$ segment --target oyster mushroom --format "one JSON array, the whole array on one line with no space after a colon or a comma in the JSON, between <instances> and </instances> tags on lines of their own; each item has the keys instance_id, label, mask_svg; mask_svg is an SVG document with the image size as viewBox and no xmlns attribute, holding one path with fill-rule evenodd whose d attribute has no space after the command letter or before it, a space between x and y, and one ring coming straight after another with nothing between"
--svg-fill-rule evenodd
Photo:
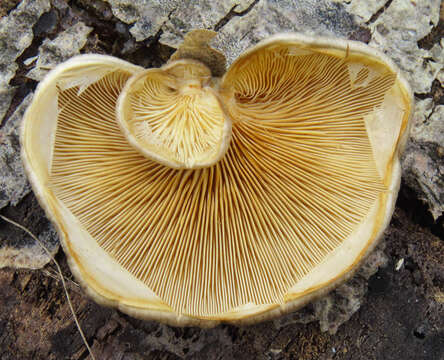
<instances>
[{"instance_id":1,"label":"oyster mushroom","mask_svg":"<svg viewBox=\"0 0 444 360\"><path fill-rule=\"evenodd\" d=\"M211 166L221 159L227 150L231 135L231 121L225 115L217 95L211 86L211 70L200 62L188 59L175 61L160 69L150 69L130 79L126 84L119 97L117 105L117 121L129 143L144 155L157 162L173 168L193 169Z\"/></svg>"},{"instance_id":2,"label":"oyster mushroom","mask_svg":"<svg viewBox=\"0 0 444 360\"><path fill-rule=\"evenodd\" d=\"M399 156L405 144L412 104L409 86L389 59L368 46L352 41L309 37L297 34L279 35L261 42L240 56L220 79L216 79L222 64L213 69L209 47L204 40L202 36L190 36L185 50L179 50L170 63L160 69L147 70L107 56L87 55L74 58L54 69L38 87L34 99L25 116L22 132L23 160L35 194L58 229L72 271L92 297L100 303L113 306L136 317L161 320L176 325L214 326L221 321L243 323L263 320L297 308L328 291L352 274L359 264L374 247L390 220L400 182ZM198 46L193 46L192 38L200 40ZM201 47L205 55L198 61Z\"/></svg>"}]
</instances>

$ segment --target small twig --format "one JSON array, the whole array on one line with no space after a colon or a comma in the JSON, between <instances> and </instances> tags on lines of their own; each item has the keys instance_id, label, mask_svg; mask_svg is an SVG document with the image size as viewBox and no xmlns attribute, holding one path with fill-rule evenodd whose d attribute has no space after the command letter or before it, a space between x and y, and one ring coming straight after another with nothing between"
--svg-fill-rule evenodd
<instances>
[{"instance_id":1,"label":"small twig","mask_svg":"<svg viewBox=\"0 0 444 360\"><path fill-rule=\"evenodd\" d=\"M3 220L19 228L25 232L35 240L47 254L54 263L60 276L65 293L67 300L75 322L79 332L85 345L89 352L91 359L96 360L91 349L81 328L77 317L74 310L67 288L64 277L61 270L59 263L55 259L45 245L29 230L20 224L0 214L0 216Z\"/></svg>"}]
</instances>

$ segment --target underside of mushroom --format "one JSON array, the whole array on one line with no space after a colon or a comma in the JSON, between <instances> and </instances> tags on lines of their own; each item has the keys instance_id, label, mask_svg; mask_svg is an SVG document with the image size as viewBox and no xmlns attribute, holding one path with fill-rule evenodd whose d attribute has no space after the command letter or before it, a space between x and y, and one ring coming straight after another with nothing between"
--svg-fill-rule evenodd
<instances>
[{"instance_id":1,"label":"underside of mushroom","mask_svg":"<svg viewBox=\"0 0 444 360\"><path fill-rule=\"evenodd\" d=\"M377 242L391 216L400 178L399 155L405 142L411 105L411 95L407 84L387 58L363 45L351 42L316 39L295 34L273 37L249 50L233 63L221 79L215 79L211 69L198 60L176 59L162 68L146 70L109 57L87 56L76 58L55 70L39 87L34 101L26 115L22 137L24 162L38 198L59 230L74 273L98 301L116 306L135 316L160 319L176 324L214 325L219 321L260 320L302 305L347 277ZM44 107L55 110L44 114L38 110ZM46 136L51 139L46 146L40 142Z\"/></svg>"},{"instance_id":2,"label":"underside of mushroom","mask_svg":"<svg viewBox=\"0 0 444 360\"><path fill-rule=\"evenodd\" d=\"M191 169L211 166L221 159L227 150L231 135L231 121L225 116L217 96L211 86L211 71L204 64L191 60L180 60L171 63L162 69L150 69L131 79L122 90L117 105L117 120L128 141L137 150L149 158L170 167Z\"/></svg>"}]
</instances>

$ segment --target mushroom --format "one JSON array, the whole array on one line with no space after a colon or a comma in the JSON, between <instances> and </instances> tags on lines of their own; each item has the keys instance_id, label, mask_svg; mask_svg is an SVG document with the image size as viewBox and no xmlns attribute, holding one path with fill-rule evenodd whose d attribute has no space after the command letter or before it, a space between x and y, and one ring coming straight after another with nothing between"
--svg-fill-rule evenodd
<instances>
[{"instance_id":1,"label":"mushroom","mask_svg":"<svg viewBox=\"0 0 444 360\"><path fill-rule=\"evenodd\" d=\"M228 147L231 134L231 120L225 116L217 95L211 86L211 72L209 68L197 61L187 59L175 61L160 69L150 69L131 78L126 84L119 97L117 105L117 121L123 133L130 144L148 158L172 168L194 169L211 166L220 160L224 155Z\"/></svg>"},{"instance_id":2,"label":"mushroom","mask_svg":"<svg viewBox=\"0 0 444 360\"><path fill-rule=\"evenodd\" d=\"M76 57L58 66L39 84L32 103L25 114L21 137L23 161L36 196L57 228L72 271L89 294L99 303L115 307L135 317L160 320L175 325L216 326L220 321L245 324L267 319L298 308L327 292L350 276L376 244L390 220L399 187L401 174L399 158L407 138L409 117L412 111L412 94L407 83L390 60L378 51L357 42L293 34L277 35L261 42L241 55L219 79L224 65L220 53L207 45L213 33L201 31L189 34L184 44L163 68L146 70L110 56L86 55Z\"/></svg>"}]
</instances>

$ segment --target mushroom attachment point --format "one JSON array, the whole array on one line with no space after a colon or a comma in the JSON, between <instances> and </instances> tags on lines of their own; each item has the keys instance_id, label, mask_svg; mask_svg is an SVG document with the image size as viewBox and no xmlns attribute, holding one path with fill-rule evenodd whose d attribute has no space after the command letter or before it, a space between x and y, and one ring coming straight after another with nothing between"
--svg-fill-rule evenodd
<instances>
[{"instance_id":1,"label":"mushroom attachment point","mask_svg":"<svg viewBox=\"0 0 444 360\"><path fill-rule=\"evenodd\" d=\"M220 79L226 63L222 55L207 44L214 34L206 30L188 35L184 44L164 67L146 70L110 56L82 55L57 66L39 85L24 118L21 137L23 162L36 196L57 228L72 271L89 294L99 303L115 307L135 317L160 320L175 325L214 326L220 322L249 323L267 319L298 308L327 292L349 277L378 242L391 217L400 183L400 156L406 141L412 109L412 94L407 83L390 60L378 51L357 42L289 34L275 36L259 43L236 59Z\"/></svg>"}]
</instances>

